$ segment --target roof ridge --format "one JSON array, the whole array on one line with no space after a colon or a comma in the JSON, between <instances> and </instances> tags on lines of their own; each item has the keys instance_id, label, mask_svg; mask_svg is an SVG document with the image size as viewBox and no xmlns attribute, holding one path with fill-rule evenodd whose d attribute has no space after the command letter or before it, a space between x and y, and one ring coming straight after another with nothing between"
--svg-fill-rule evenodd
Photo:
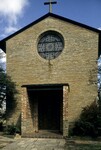
<instances>
[{"instance_id":1,"label":"roof ridge","mask_svg":"<svg viewBox=\"0 0 101 150\"><path fill-rule=\"evenodd\" d=\"M69 22L71 23L82 27L93 31L99 33L101 33L101 31L97 29L84 24L78 22L64 17L62 16L58 16L60 15L54 14L49 12L49 13L46 14L37 19L24 27L20 29L14 33L5 38L0 41L0 42L8 40L10 38L11 38L16 35L30 27L35 24L46 18L50 16L53 17L57 18L64 21Z\"/></svg>"}]
</instances>

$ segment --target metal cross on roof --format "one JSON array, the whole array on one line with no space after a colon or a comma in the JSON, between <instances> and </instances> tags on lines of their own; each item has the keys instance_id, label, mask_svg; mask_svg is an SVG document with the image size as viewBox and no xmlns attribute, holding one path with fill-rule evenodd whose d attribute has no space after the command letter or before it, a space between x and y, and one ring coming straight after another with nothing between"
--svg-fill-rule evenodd
<instances>
[{"instance_id":1,"label":"metal cross on roof","mask_svg":"<svg viewBox=\"0 0 101 150\"><path fill-rule=\"evenodd\" d=\"M57 4L57 2L55 1L52 2L52 0L49 0L49 2L45 2L44 5L49 5L49 11L51 14L52 10L52 4Z\"/></svg>"}]
</instances>

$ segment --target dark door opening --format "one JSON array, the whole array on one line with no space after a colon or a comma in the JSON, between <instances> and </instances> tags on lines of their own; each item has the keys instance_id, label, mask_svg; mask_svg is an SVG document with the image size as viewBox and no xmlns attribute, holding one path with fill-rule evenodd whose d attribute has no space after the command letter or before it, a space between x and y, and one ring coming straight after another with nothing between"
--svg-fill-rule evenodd
<instances>
[{"instance_id":1,"label":"dark door opening","mask_svg":"<svg viewBox=\"0 0 101 150\"><path fill-rule=\"evenodd\" d=\"M57 90L51 89L53 90L48 90L40 91L39 94L40 95L38 99L38 124L39 130L60 130L60 119L61 113L60 109L61 111L62 96L62 92L59 91L61 90Z\"/></svg>"},{"instance_id":2,"label":"dark door opening","mask_svg":"<svg viewBox=\"0 0 101 150\"><path fill-rule=\"evenodd\" d=\"M32 89L28 89L28 93L30 106L32 119L33 124L33 128L36 128L36 125L38 125L38 130L41 130L62 131L63 123L62 124L63 120L63 88L61 87L42 87L44 88L39 88L35 89L31 88Z\"/></svg>"}]
</instances>

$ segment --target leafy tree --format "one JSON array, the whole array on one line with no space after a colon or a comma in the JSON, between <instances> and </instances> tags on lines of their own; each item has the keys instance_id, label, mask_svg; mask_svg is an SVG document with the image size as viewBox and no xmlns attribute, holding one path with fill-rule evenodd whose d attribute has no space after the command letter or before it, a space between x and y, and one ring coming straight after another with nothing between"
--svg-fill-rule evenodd
<instances>
[{"instance_id":1,"label":"leafy tree","mask_svg":"<svg viewBox=\"0 0 101 150\"><path fill-rule=\"evenodd\" d=\"M4 106L5 103L7 105L7 109L8 108L13 111L13 110L16 105L16 99L15 94L19 93L17 92L15 83L11 80L11 77L6 74L4 70L0 68L0 105L1 111Z\"/></svg>"},{"instance_id":2,"label":"leafy tree","mask_svg":"<svg viewBox=\"0 0 101 150\"><path fill-rule=\"evenodd\" d=\"M0 68L0 108L4 107L3 106L4 101L5 103L6 97L6 75L4 71L2 71L4 70Z\"/></svg>"},{"instance_id":3,"label":"leafy tree","mask_svg":"<svg viewBox=\"0 0 101 150\"><path fill-rule=\"evenodd\" d=\"M101 108L101 54L98 60L98 92L99 104L100 110Z\"/></svg>"}]
</instances>

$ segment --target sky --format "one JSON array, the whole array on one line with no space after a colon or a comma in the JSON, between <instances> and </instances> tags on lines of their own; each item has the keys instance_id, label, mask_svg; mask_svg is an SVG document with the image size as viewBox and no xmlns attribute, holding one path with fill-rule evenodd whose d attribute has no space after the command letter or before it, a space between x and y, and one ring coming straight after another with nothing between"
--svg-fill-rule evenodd
<instances>
[{"instance_id":1,"label":"sky","mask_svg":"<svg viewBox=\"0 0 101 150\"><path fill-rule=\"evenodd\" d=\"M50 0L0 0L0 40L8 36L27 25L49 12L49 6L45 5L44 6L44 2L48 2ZM52 8L52 13L62 16L75 21L85 24L92 27L101 29L101 0L56 0L57 2L57 4L54 4Z\"/></svg>"}]
</instances>

